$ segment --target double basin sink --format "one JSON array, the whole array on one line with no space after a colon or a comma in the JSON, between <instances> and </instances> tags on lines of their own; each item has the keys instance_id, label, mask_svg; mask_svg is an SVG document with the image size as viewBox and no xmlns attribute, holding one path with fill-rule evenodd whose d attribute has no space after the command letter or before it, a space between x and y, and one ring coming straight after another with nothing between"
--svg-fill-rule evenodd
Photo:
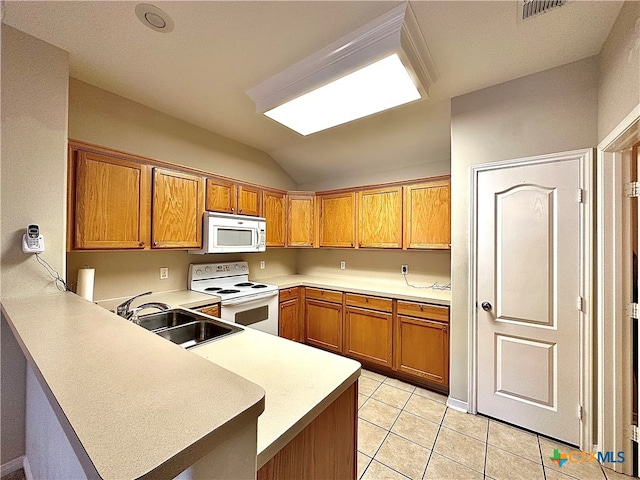
<instances>
[{"instance_id":1,"label":"double basin sink","mask_svg":"<svg viewBox=\"0 0 640 480\"><path fill-rule=\"evenodd\" d=\"M212 318L189 311L180 309L172 309L157 313L140 316L137 323L141 326L184 348L188 348L203 344L230 334L242 331L240 327L217 321Z\"/></svg>"}]
</instances>

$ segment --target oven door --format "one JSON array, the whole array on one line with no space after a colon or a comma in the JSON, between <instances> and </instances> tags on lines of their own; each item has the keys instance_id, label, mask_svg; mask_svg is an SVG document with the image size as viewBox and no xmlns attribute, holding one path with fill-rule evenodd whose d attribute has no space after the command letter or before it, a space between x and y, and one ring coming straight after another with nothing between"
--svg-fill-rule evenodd
<instances>
[{"instance_id":1,"label":"oven door","mask_svg":"<svg viewBox=\"0 0 640 480\"><path fill-rule=\"evenodd\" d=\"M278 291L276 291L249 297L250 298L237 298L225 301L223 300L221 304L221 318L225 320L278 336L278 316L279 312L278 303Z\"/></svg>"}]
</instances>

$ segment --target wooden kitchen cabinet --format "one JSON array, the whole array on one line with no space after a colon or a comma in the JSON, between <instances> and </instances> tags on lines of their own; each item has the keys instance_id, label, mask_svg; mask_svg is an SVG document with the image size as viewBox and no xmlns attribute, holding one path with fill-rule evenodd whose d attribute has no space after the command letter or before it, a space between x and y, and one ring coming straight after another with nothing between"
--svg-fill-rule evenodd
<instances>
[{"instance_id":1,"label":"wooden kitchen cabinet","mask_svg":"<svg viewBox=\"0 0 640 480\"><path fill-rule=\"evenodd\" d=\"M150 169L145 165L137 162L93 152L69 150L68 250L105 249L142 249L149 246L150 222Z\"/></svg>"},{"instance_id":2,"label":"wooden kitchen cabinet","mask_svg":"<svg viewBox=\"0 0 640 480\"><path fill-rule=\"evenodd\" d=\"M215 317L219 318L220 316L220 303L216 303L216 304L209 305L202 307L197 308L196 311Z\"/></svg>"},{"instance_id":3,"label":"wooden kitchen cabinet","mask_svg":"<svg viewBox=\"0 0 640 480\"><path fill-rule=\"evenodd\" d=\"M359 247L370 248L402 248L402 186L358 191L358 229Z\"/></svg>"},{"instance_id":4,"label":"wooden kitchen cabinet","mask_svg":"<svg viewBox=\"0 0 640 480\"><path fill-rule=\"evenodd\" d=\"M395 370L418 377L448 388L449 377L449 311L448 307L411 302L397 301L397 316L395 330L394 352L395 356Z\"/></svg>"},{"instance_id":5,"label":"wooden kitchen cabinet","mask_svg":"<svg viewBox=\"0 0 640 480\"><path fill-rule=\"evenodd\" d=\"M258 188L217 178L207 178L206 183L206 210L227 213L254 216L260 216L262 213L262 190Z\"/></svg>"},{"instance_id":6,"label":"wooden kitchen cabinet","mask_svg":"<svg viewBox=\"0 0 640 480\"><path fill-rule=\"evenodd\" d=\"M202 244L202 222L204 207L204 181L203 177L181 172L159 168L154 168L153 173L152 231L152 248L200 248Z\"/></svg>"},{"instance_id":7,"label":"wooden kitchen cabinet","mask_svg":"<svg viewBox=\"0 0 640 480\"><path fill-rule=\"evenodd\" d=\"M301 193L287 195L287 247L313 247L315 239L315 194L308 194Z\"/></svg>"},{"instance_id":8,"label":"wooden kitchen cabinet","mask_svg":"<svg viewBox=\"0 0 640 480\"><path fill-rule=\"evenodd\" d=\"M286 231L287 226L286 215L286 193L268 190L264 190L262 199L263 209L263 214L266 219L266 247L284 247L286 243Z\"/></svg>"},{"instance_id":9,"label":"wooden kitchen cabinet","mask_svg":"<svg viewBox=\"0 0 640 480\"><path fill-rule=\"evenodd\" d=\"M316 196L319 207L319 247L354 247L356 239L356 219L355 196L355 192L346 192L335 194L324 194Z\"/></svg>"},{"instance_id":10,"label":"wooden kitchen cabinet","mask_svg":"<svg viewBox=\"0 0 640 480\"><path fill-rule=\"evenodd\" d=\"M451 237L451 225L450 221L451 211L451 185L450 180L441 180L412 185L404 186L404 249L450 249Z\"/></svg>"},{"instance_id":11,"label":"wooden kitchen cabinet","mask_svg":"<svg viewBox=\"0 0 640 480\"><path fill-rule=\"evenodd\" d=\"M343 341L343 316L342 293L338 292L309 288L305 288L305 306L304 310L305 324L305 342L312 345L337 353L342 353Z\"/></svg>"},{"instance_id":12,"label":"wooden kitchen cabinet","mask_svg":"<svg viewBox=\"0 0 640 480\"><path fill-rule=\"evenodd\" d=\"M378 364L389 368L393 368L393 303L392 299L351 294L347 293L346 297L344 354L366 362Z\"/></svg>"},{"instance_id":13,"label":"wooden kitchen cabinet","mask_svg":"<svg viewBox=\"0 0 640 480\"><path fill-rule=\"evenodd\" d=\"M285 338L298 342L304 342L304 326L301 314L300 287L294 287L286 289L280 290L279 295L279 336Z\"/></svg>"}]
</instances>

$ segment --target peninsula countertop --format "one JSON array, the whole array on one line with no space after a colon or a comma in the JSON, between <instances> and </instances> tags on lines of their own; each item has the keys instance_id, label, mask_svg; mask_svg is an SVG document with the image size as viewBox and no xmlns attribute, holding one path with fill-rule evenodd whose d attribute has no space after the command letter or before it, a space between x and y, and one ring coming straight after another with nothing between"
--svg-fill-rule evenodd
<instances>
[{"instance_id":1,"label":"peninsula countertop","mask_svg":"<svg viewBox=\"0 0 640 480\"><path fill-rule=\"evenodd\" d=\"M233 428L234 422L243 423L260 415L264 408L264 391L261 387L110 312L72 293L60 293L17 298L2 298L2 311L27 359L43 388L58 405L63 418L58 417L65 430L74 432L99 476L105 479L139 478L145 475L172 478L207 454L212 440L221 429Z\"/></svg>"}]
</instances>

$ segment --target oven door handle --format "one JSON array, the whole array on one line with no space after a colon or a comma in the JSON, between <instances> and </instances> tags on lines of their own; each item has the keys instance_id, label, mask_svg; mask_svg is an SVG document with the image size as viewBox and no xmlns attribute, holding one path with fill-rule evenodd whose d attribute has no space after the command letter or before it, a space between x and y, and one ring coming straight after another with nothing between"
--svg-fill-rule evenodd
<instances>
[{"instance_id":1,"label":"oven door handle","mask_svg":"<svg viewBox=\"0 0 640 480\"><path fill-rule=\"evenodd\" d=\"M273 297L278 295L278 291L273 291L275 292L271 292L254 296L242 298L238 298L221 302L221 306L234 306L243 304L247 304Z\"/></svg>"}]
</instances>

